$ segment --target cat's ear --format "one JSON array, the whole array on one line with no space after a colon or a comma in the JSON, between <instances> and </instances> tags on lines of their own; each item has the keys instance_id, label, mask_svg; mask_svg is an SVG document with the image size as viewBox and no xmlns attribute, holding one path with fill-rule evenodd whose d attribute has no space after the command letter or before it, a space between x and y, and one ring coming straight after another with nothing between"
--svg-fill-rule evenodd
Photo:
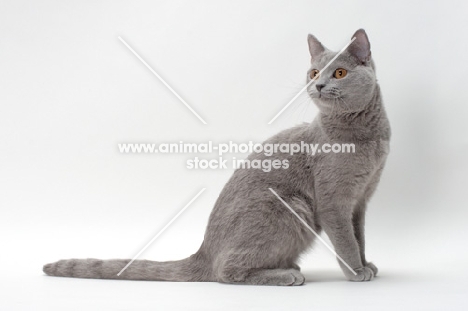
<instances>
[{"instance_id":1,"label":"cat's ear","mask_svg":"<svg viewBox=\"0 0 468 311\"><path fill-rule=\"evenodd\" d=\"M310 34L308 36L308 40L309 50L311 57L312 61L316 59L319 55L325 51L325 48L319 40L314 36Z\"/></svg>"},{"instance_id":2,"label":"cat's ear","mask_svg":"<svg viewBox=\"0 0 468 311\"><path fill-rule=\"evenodd\" d=\"M368 39L367 35L364 29L358 29L351 38L356 38L348 48L348 51L355 57L363 64L365 64L370 61L371 58L370 43Z\"/></svg>"}]
</instances>

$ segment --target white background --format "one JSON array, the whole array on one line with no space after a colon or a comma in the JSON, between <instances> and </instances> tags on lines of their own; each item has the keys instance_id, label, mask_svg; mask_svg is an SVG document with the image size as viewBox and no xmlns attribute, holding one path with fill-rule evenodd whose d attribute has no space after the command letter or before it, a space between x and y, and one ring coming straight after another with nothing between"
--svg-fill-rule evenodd
<instances>
[{"instance_id":1,"label":"white background","mask_svg":"<svg viewBox=\"0 0 468 311\"><path fill-rule=\"evenodd\" d=\"M468 142L467 41L467 3L462 1L240 1L0 1L0 223L1 253L0 310L156 310L283 309L308 310L341 309L467 309L465 295L467 271L466 187ZM179 259L194 253L200 245L211 208L233 170L195 171L184 168L188 155L119 155L116 144L124 142L188 142L261 141L281 130L312 119L318 111L304 95L270 126L266 123L303 87L309 63L306 35L313 32L329 49L340 50L357 29L363 27L368 34L393 132L390 159L367 216L368 256L380 269L380 276L370 283L347 283L332 255L319 243L300 263L307 280L306 286L290 288L239 286L216 284L114 281L51 278L43 275L42 264L64 258L131 258L204 186L208 190L140 257L157 260ZM122 36L209 124L204 126L143 66L116 37Z\"/></svg>"}]
</instances>

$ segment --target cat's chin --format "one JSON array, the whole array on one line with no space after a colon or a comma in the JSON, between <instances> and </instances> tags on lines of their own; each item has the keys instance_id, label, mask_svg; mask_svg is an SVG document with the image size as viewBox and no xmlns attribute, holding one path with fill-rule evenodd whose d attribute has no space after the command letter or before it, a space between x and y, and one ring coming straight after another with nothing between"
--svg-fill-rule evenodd
<instances>
[{"instance_id":1,"label":"cat's chin","mask_svg":"<svg viewBox=\"0 0 468 311\"><path fill-rule=\"evenodd\" d=\"M340 107L337 102L338 99L335 97L316 97L311 99L313 100L313 101L322 113L329 113L334 111L337 112L341 110Z\"/></svg>"}]
</instances>

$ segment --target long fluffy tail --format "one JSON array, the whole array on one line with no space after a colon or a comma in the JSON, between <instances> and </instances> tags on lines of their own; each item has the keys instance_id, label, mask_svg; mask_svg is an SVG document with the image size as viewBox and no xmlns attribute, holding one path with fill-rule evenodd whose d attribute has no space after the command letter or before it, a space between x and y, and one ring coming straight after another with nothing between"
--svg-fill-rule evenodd
<instances>
[{"instance_id":1,"label":"long fluffy tail","mask_svg":"<svg viewBox=\"0 0 468 311\"><path fill-rule=\"evenodd\" d=\"M211 281L211 272L206 261L196 254L182 260L174 261L160 262L144 260L135 260L120 276L116 275L130 262L130 259L116 259L110 260L88 259L74 259L62 260L44 265L43 270L47 275L65 277L105 279L142 280L193 282Z\"/></svg>"}]
</instances>

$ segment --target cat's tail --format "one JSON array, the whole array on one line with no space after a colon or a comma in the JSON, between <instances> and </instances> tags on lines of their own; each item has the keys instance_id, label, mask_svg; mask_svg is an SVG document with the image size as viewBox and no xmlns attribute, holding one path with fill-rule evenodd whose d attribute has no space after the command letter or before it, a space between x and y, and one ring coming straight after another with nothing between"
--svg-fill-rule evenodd
<instances>
[{"instance_id":1,"label":"cat's tail","mask_svg":"<svg viewBox=\"0 0 468 311\"><path fill-rule=\"evenodd\" d=\"M136 260L119 275L119 272L132 260L128 259L101 260L99 259L74 259L62 260L44 265L42 270L48 275L53 276L83 278L106 279L139 280L170 281L179 282L193 282L212 281L210 265L199 254L195 254L185 259L176 261L159 262L144 260Z\"/></svg>"}]
</instances>

